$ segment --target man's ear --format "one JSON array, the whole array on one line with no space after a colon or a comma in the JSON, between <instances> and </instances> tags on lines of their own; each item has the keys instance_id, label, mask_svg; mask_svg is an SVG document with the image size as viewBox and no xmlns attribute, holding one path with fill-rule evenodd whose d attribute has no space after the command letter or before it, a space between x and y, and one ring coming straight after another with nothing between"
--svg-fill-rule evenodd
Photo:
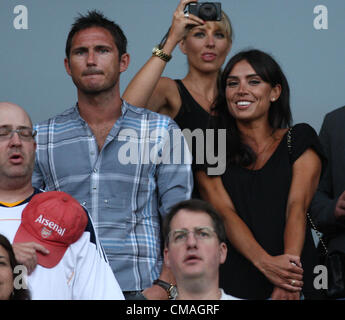
<instances>
[{"instance_id":1,"label":"man's ear","mask_svg":"<svg viewBox=\"0 0 345 320\"><path fill-rule=\"evenodd\" d=\"M225 262L227 255L227 245L223 242L220 243L220 249L219 247L220 253L220 264L223 264Z\"/></svg>"},{"instance_id":2,"label":"man's ear","mask_svg":"<svg viewBox=\"0 0 345 320\"><path fill-rule=\"evenodd\" d=\"M124 55L123 53L120 59L120 71L121 73L127 70L128 67L130 62L130 55L128 53L124 53Z\"/></svg>"},{"instance_id":3,"label":"man's ear","mask_svg":"<svg viewBox=\"0 0 345 320\"><path fill-rule=\"evenodd\" d=\"M71 72L69 60L67 57L64 59L64 64L66 72L71 76Z\"/></svg>"}]
</instances>

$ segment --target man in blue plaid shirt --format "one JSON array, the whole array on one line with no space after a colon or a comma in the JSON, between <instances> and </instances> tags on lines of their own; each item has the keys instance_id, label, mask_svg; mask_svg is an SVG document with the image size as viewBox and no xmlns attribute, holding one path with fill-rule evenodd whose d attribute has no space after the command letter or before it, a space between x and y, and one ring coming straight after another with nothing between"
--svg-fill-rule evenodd
<instances>
[{"instance_id":1,"label":"man in blue plaid shirt","mask_svg":"<svg viewBox=\"0 0 345 320\"><path fill-rule=\"evenodd\" d=\"M169 118L141 108L137 108L121 100L119 86L119 75L127 69L130 59L126 52L127 40L120 27L95 10L76 20L69 34L66 45L65 67L77 88L78 98L77 104L63 113L35 126L37 133L37 150L33 186L47 190L60 190L69 193L89 210L111 266L122 289L127 298L150 298L154 299L167 298L167 293L161 286L153 285L153 281L159 278L170 284L175 282L172 276L163 266L160 233L161 220L175 203L190 198L193 183L190 162L190 155L184 139L175 123Z\"/></svg>"}]
</instances>

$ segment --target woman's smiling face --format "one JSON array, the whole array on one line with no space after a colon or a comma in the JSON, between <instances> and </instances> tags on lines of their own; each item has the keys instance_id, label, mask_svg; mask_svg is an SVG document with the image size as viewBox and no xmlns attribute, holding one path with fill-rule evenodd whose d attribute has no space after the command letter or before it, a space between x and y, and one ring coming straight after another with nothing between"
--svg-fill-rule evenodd
<instances>
[{"instance_id":1,"label":"woman's smiling face","mask_svg":"<svg viewBox=\"0 0 345 320\"><path fill-rule=\"evenodd\" d=\"M250 64L246 60L242 60L234 65L227 78L226 87L226 98L229 111L234 118L240 121L253 121L262 118L268 120L268 113L270 106L273 101L278 99L281 91L280 85L273 87L268 83L262 80L262 78L258 75Z\"/></svg>"}]
</instances>

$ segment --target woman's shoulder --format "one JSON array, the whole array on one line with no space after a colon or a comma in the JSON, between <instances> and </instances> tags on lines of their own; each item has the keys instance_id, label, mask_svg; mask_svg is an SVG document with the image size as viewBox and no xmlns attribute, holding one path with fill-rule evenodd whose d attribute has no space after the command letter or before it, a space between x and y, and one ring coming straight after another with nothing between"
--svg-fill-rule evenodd
<instances>
[{"instance_id":1,"label":"woman's shoulder","mask_svg":"<svg viewBox=\"0 0 345 320\"><path fill-rule=\"evenodd\" d=\"M292 147L292 162L293 162L308 149L311 148L323 159L323 150L317 134L313 127L306 123L300 123L295 125L290 129L291 133L290 138L290 143Z\"/></svg>"},{"instance_id":2,"label":"woman's shoulder","mask_svg":"<svg viewBox=\"0 0 345 320\"><path fill-rule=\"evenodd\" d=\"M311 144L317 144L319 143L319 139L317 134L314 128L308 124L306 123L298 123L293 126L293 127L289 129L290 133L290 134L287 135L291 138L293 145L297 146L301 146L303 149L303 146L307 146Z\"/></svg>"},{"instance_id":3,"label":"woman's shoulder","mask_svg":"<svg viewBox=\"0 0 345 320\"><path fill-rule=\"evenodd\" d=\"M306 123L300 123L296 124L291 128L290 129L295 136L305 135L318 137L317 136L317 134L314 128L308 124Z\"/></svg>"}]
</instances>

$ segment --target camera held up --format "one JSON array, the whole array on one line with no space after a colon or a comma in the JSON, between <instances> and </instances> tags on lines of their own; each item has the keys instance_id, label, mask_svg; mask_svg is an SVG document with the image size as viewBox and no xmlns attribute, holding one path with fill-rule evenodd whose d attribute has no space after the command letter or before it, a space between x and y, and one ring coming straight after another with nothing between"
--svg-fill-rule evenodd
<instances>
[{"instance_id":1,"label":"camera held up","mask_svg":"<svg viewBox=\"0 0 345 320\"><path fill-rule=\"evenodd\" d=\"M190 14L197 16L205 21L220 21L221 19L221 3L219 2L193 2L186 5L184 12L188 12Z\"/></svg>"}]
</instances>

